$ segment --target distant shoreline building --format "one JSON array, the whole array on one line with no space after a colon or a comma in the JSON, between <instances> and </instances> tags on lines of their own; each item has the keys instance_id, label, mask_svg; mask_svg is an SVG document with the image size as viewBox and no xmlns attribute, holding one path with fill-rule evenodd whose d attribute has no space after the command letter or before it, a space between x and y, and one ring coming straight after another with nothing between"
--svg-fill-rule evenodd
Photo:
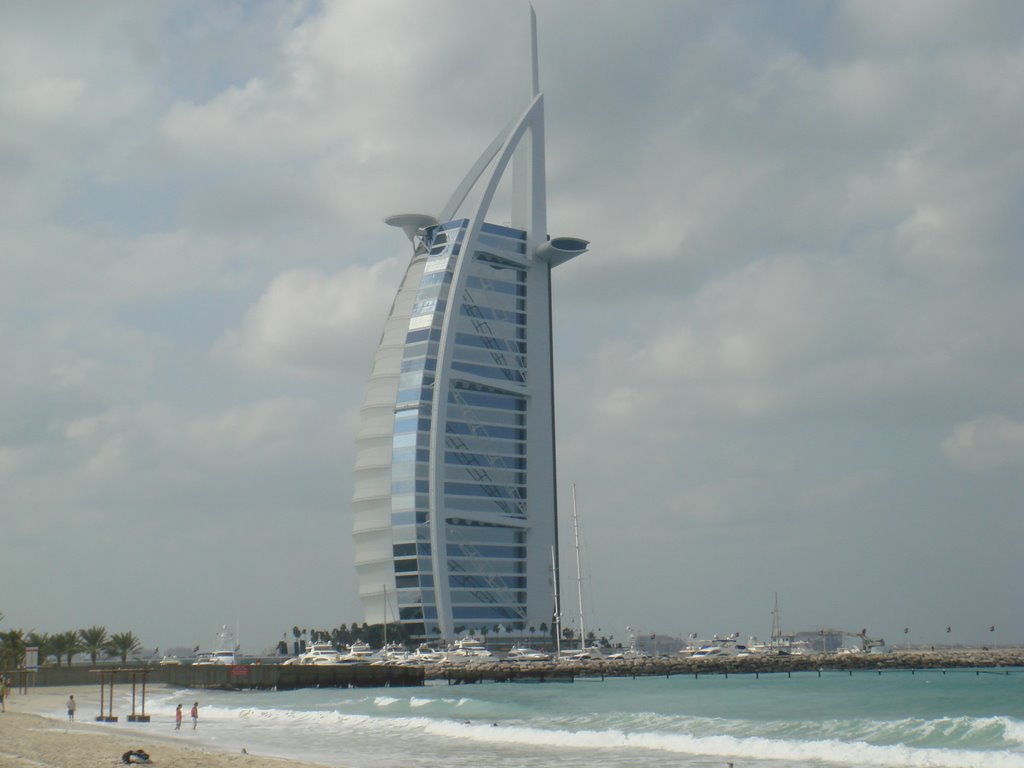
<instances>
[{"instance_id":1,"label":"distant shoreline building","mask_svg":"<svg viewBox=\"0 0 1024 768\"><path fill-rule=\"evenodd\" d=\"M432 640L483 629L520 632L552 623L557 549L557 522L550 275L553 268L586 251L588 242L575 238L550 238L547 234L543 105L537 67L536 21L531 8L532 98L526 111L494 139L438 214L399 214L385 221L404 230L414 251L383 330L361 412L353 492L355 564L367 623L400 622L414 638ZM505 171L511 173L511 222L503 226L485 220ZM461 210L472 191L476 200L468 210Z\"/></svg>"}]
</instances>

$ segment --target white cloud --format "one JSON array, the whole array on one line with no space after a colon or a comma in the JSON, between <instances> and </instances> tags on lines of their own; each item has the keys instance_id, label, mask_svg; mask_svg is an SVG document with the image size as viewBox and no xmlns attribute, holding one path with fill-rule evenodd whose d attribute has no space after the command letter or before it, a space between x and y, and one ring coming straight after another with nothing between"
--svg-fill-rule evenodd
<instances>
[{"instance_id":1,"label":"white cloud","mask_svg":"<svg viewBox=\"0 0 1024 768\"><path fill-rule=\"evenodd\" d=\"M942 451L953 466L961 472L984 473L1012 466L1024 464L1024 422L1015 421L1003 416L987 416L956 425L950 434L942 442Z\"/></svg>"},{"instance_id":2,"label":"white cloud","mask_svg":"<svg viewBox=\"0 0 1024 768\"><path fill-rule=\"evenodd\" d=\"M807 583L806 568L828 572L837 536L862 559L860 586L828 591L831 604L885 610L876 597L891 583L932 584L903 578L895 554L912 551L918 573L934 573L940 541L920 545L928 530L960 531L965 496L994 523L970 534L993 557L979 564L964 550L963 589L1015 582L990 569L1017 556L1005 531L1019 518L1020 474L988 470L1019 465L1019 424L1005 416L958 425L942 446L955 474L934 443L960 413L1021 413L1022 367L1019 183L1024 167L1017 134L1024 121L1024 57L1020 3L853 2L823 6L815 16L759 5L643 3L624 16L612 3L537 0L547 136L551 231L591 238L591 253L558 269L554 286L560 477L579 479L588 519L611 551L628 513L633 550L608 552L607 562L633 561L648 604L629 593L613 610L663 618L662 563L680 561L696 573L717 568L723 555L792 585ZM224 563L180 522L231 532L243 543L286 542L316 567L344 572L351 437L376 341L400 278L409 243L379 222L395 210L436 211L492 136L524 106L528 55L526 11L498 0L340 2L321 4L87 3L0 5L0 506L21 514L5 551L13 569L55 555L54 582L64 584L84 536L118 530L160 543L161 568L244 573L280 614L255 606L264 633L321 609L287 600L289 563ZM145 622L156 631L194 632L199 601L184 605L163 574L138 574L139 590L166 595ZM42 583L31 604L4 608L11 621L42 604L61 618L81 609ZM717 573L737 612L760 600L742 568ZM296 510L333 533L310 544L289 517ZM341 583L337 593L346 622L359 617L357 598ZM721 619L721 607L694 597L686 611ZM859 520L887 519L884 547L869 539L878 531ZM646 533L654 516L669 523L655 542ZM772 529L797 517L784 542ZM609 574L610 593L629 587Z\"/></svg>"},{"instance_id":3,"label":"white cloud","mask_svg":"<svg viewBox=\"0 0 1024 768\"><path fill-rule=\"evenodd\" d=\"M263 295L247 313L238 329L229 331L218 346L218 352L247 366L310 375L338 374L350 368L363 372L370 369L367 365L352 366L352 349L372 352L371 339L377 339L395 290L394 262L382 261L369 268L352 267L330 276L311 270L296 270L285 272L273 280Z\"/></svg>"}]
</instances>

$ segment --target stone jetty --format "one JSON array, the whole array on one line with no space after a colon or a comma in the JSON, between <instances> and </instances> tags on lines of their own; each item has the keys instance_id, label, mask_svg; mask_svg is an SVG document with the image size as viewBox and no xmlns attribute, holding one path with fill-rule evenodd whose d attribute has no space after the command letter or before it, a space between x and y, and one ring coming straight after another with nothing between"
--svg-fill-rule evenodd
<instances>
[{"instance_id":1,"label":"stone jetty","mask_svg":"<svg viewBox=\"0 0 1024 768\"><path fill-rule=\"evenodd\" d=\"M1024 647L1004 650L964 649L934 651L902 650L880 653L783 655L757 654L746 656L695 659L680 655L655 658L590 660L574 662L513 662L490 659L460 664L441 664L424 668L426 679L442 679L454 684L489 681L565 681L585 677L636 677L645 676L759 674L838 671L880 671L970 668L989 671L1024 667Z\"/></svg>"},{"instance_id":2,"label":"stone jetty","mask_svg":"<svg viewBox=\"0 0 1024 768\"><path fill-rule=\"evenodd\" d=\"M735 657L695 659L680 655L616 660L604 659L570 662L516 662L492 657L470 662L433 664L424 666L363 664L290 666L269 663L222 666L171 666L139 665L122 668L117 666L46 667L29 673L21 670L10 674L16 687L88 684L114 683L119 690L126 685L161 683L190 688L249 689L288 689L318 687L375 687L420 686L429 680L441 680L453 684L485 682L567 682L580 678L725 675L737 674L791 674L795 672L893 672L903 670L940 670L973 669L979 674L1024 674L1024 648L1005 649L899 650L882 653L824 654L779 656L763 654Z\"/></svg>"}]
</instances>

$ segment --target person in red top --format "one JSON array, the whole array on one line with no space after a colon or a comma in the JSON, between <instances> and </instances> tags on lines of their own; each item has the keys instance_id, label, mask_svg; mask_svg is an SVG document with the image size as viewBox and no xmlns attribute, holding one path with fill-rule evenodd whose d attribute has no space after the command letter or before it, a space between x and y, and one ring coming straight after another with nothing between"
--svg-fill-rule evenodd
<instances>
[{"instance_id":1,"label":"person in red top","mask_svg":"<svg viewBox=\"0 0 1024 768\"><path fill-rule=\"evenodd\" d=\"M180 730L182 719L182 705L178 704L176 709L175 716L175 730Z\"/></svg>"},{"instance_id":2,"label":"person in red top","mask_svg":"<svg viewBox=\"0 0 1024 768\"><path fill-rule=\"evenodd\" d=\"M194 702L190 712L193 724L193 730L197 729L198 715L199 717L198 706L198 702Z\"/></svg>"}]
</instances>

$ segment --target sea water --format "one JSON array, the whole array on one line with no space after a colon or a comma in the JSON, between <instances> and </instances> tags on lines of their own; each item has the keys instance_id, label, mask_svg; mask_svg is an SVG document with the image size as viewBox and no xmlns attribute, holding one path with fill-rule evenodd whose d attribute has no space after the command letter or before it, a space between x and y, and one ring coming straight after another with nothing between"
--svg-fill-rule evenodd
<instances>
[{"instance_id":1,"label":"sea water","mask_svg":"<svg viewBox=\"0 0 1024 768\"><path fill-rule=\"evenodd\" d=\"M368 768L390 765L507 768L515 766L604 766L638 768L657 766L764 768L858 768L862 766L915 766L941 768L1024 768L1024 670L938 670L934 671L826 672L587 679L566 683L490 683L451 685L441 681L414 688L314 689L257 692L184 691L159 694L146 705L155 720L148 728L169 729L177 702L187 713L193 701L200 701L200 725L194 733L187 717L181 737L228 750L301 759L326 765Z\"/></svg>"}]
</instances>

